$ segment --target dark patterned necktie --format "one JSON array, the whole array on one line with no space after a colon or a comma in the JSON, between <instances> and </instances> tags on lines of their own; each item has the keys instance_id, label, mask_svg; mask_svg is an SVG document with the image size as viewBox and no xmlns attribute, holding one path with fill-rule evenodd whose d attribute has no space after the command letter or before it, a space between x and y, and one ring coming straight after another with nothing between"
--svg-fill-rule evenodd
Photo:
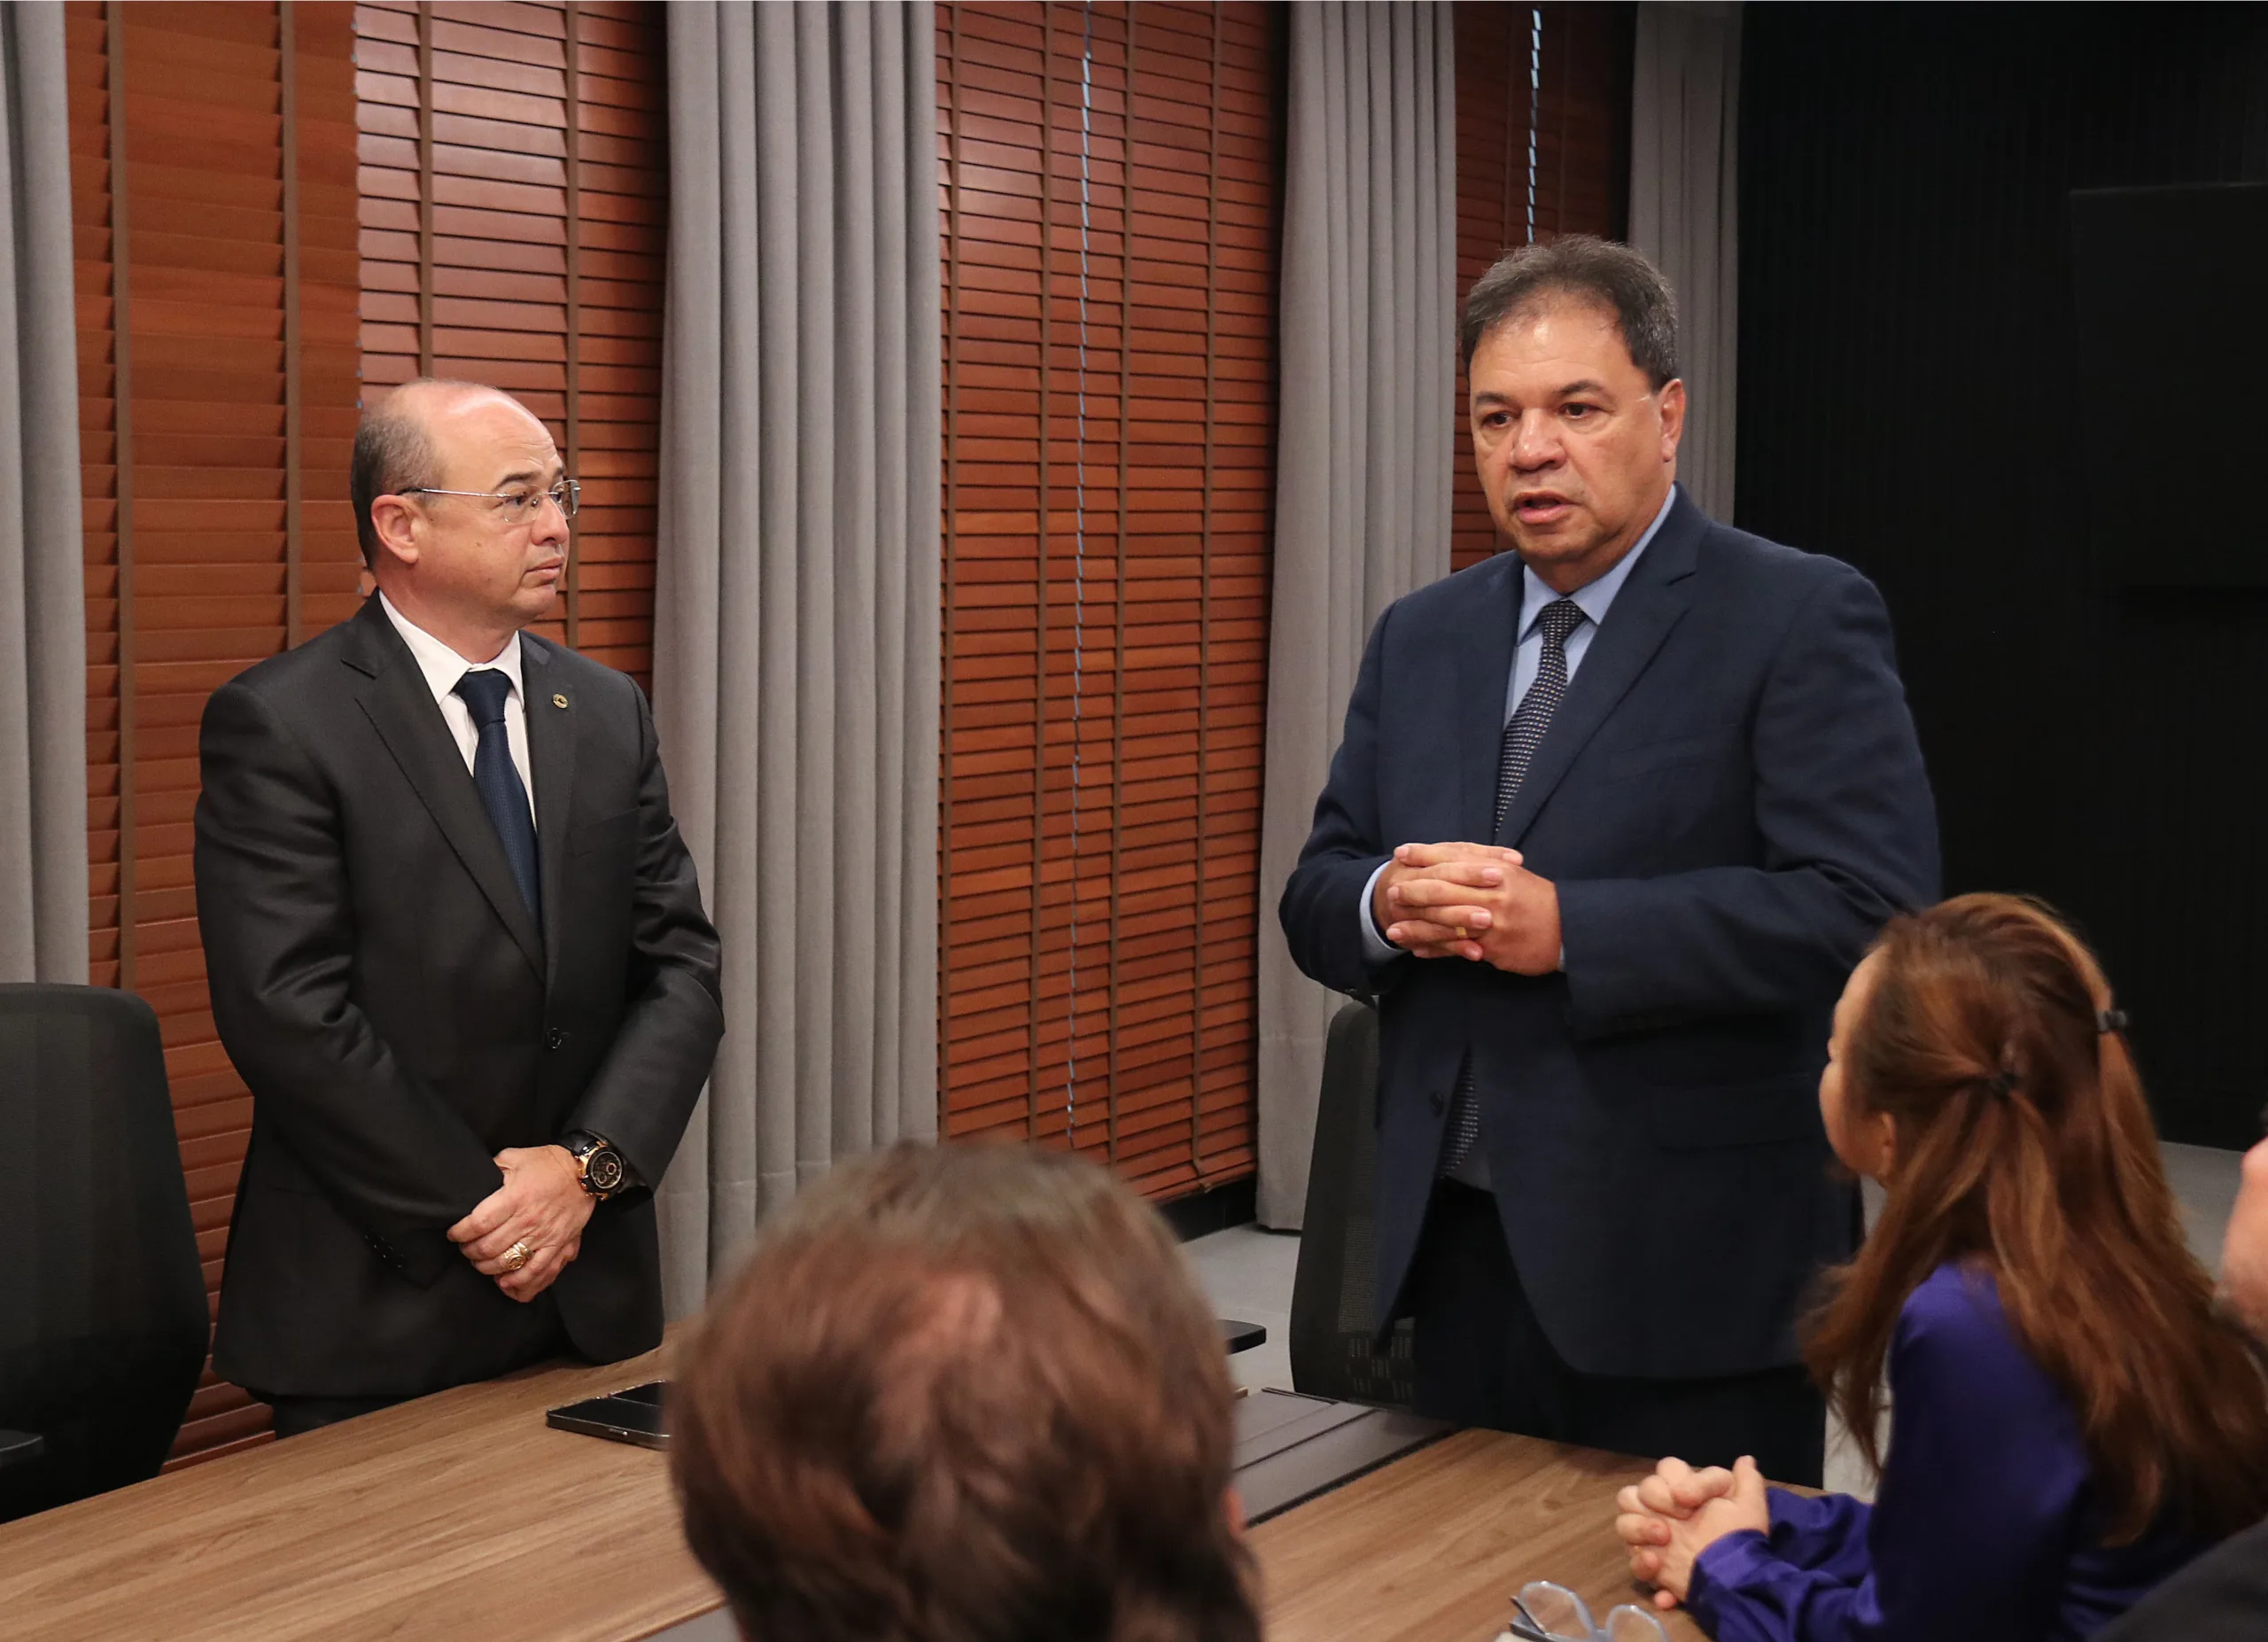
<instances>
[{"instance_id":1,"label":"dark patterned necktie","mask_svg":"<svg viewBox=\"0 0 2268 1642\"><path fill-rule=\"evenodd\" d=\"M1504 727L1501 743L1499 779L1491 842L1497 838L1534 753L1564 697L1568 683L1565 641L1588 618L1572 598L1561 597L1545 607L1537 619L1542 642L1538 673ZM1460 1073L1438 1174L1447 1175L1464 1166L1478 1140L1480 1118L1470 1054Z\"/></svg>"},{"instance_id":2,"label":"dark patterned necktie","mask_svg":"<svg viewBox=\"0 0 2268 1642\"><path fill-rule=\"evenodd\" d=\"M538 849L527 793L510 755L504 711L512 687L508 674L496 669L478 669L462 674L454 690L466 704L479 734L473 769L475 785L498 837L517 883L539 930L542 928Z\"/></svg>"}]
</instances>

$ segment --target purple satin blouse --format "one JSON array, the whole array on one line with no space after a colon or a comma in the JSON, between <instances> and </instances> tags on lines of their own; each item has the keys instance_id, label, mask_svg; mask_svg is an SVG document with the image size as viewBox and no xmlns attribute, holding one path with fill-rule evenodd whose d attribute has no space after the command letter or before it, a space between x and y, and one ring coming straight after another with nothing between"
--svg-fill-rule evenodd
<instances>
[{"instance_id":1,"label":"purple satin blouse","mask_svg":"<svg viewBox=\"0 0 2268 1642\"><path fill-rule=\"evenodd\" d=\"M1771 1490L1769 1535L1748 1530L1715 1541L1697 1560L1687 1601L1691 1613L1720 1642L2081 1642L2205 1547L2160 1527L2132 1545L2104 1547L2086 1454L2066 1397L2014 1337L1990 1275L1946 1264L1919 1286L1904 1305L1887 1362L1895 1429L1874 1506L1841 1494L1812 1498Z\"/></svg>"}]
</instances>

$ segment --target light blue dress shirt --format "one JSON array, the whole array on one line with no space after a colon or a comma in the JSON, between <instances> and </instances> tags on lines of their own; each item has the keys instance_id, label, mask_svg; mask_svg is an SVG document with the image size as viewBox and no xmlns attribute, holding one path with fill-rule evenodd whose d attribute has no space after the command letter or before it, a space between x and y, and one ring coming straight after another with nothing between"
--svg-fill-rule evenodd
<instances>
[{"instance_id":1,"label":"light blue dress shirt","mask_svg":"<svg viewBox=\"0 0 2268 1642\"><path fill-rule=\"evenodd\" d=\"M1573 681L1595 634L1625 582L1674 507L1677 493L1674 484L1658 512L1635 545L1605 572L1570 595L1588 619L1567 635L1563 645L1569 683ZM1542 645L1540 620L1543 609L1561 596L1523 564L1522 624L1508 681L1503 722L1508 723L1540 673ZM1377 880L1390 860L1375 870L1364 886L1358 910L1366 956L1375 967L1402 955L1402 949L1387 942L1372 913ZM1485 1150L1477 1143L1451 1176L1461 1183L1482 1190L1492 1189Z\"/></svg>"},{"instance_id":2,"label":"light blue dress shirt","mask_svg":"<svg viewBox=\"0 0 2268 1642\"><path fill-rule=\"evenodd\" d=\"M1567 636L1563 646L1570 685L1618 593L1666 520L1678 493L1674 484L1658 514L1632 548L1607 572L1571 595L1588 619ZM1503 723L1508 723L1540 672L1542 642L1539 621L1545 607L1561 596L1523 564L1523 623L1508 681ZM1371 915L1376 883L1389 861L1381 864L1366 883L1358 907L1366 954L1373 964L1383 964L1402 954L1402 949L1389 943Z\"/></svg>"}]
</instances>

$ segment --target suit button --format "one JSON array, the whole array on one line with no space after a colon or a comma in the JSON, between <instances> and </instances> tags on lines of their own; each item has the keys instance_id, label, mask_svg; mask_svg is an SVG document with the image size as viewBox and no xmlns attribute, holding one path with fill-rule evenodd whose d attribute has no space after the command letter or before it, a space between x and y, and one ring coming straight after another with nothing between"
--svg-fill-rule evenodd
<instances>
[{"instance_id":1,"label":"suit button","mask_svg":"<svg viewBox=\"0 0 2268 1642\"><path fill-rule=\"evenodd\" d=\"M563 1047L568 1040L569 1033L566 1029L555 1026L549 1029L546 1036L546 1044L548 1048L555 1051Z\"/></svg>"},{"instance_id":2,"label":"suit button","mask_svg":"<svg viewBox=\"0 0 2268 1642\"><path fill-rule=\"evenodd\" d=\"M1438 1090L1429 1095L1429 1102L1433 1114L1439 1117L1445 1112L1447 1102L1445 1094Z\"/></svg>"}]
</instances>

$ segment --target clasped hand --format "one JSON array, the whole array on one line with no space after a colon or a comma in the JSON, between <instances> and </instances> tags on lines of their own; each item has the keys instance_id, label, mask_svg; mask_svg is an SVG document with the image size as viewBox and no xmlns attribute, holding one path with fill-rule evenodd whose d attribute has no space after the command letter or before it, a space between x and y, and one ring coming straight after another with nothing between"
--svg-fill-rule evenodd
<instances>
[{"instance_id":1,"label":"clasped hand","mask_svg":"<svg viewBox=\"0 0 2268 1642\"><path fill-rule=\"evenodd\" d=\"M1372 910L1388 941L1420 958L1456 957L1524 975L1545 975L1558 969L1562 940L1556 885L1525 869L1521 853L1510 848L1460 843L1402 844L1376 882Z\"/></svg>"},{"instance_id":2,"label":"clasped hand","mask_svg":"<svg viewBox=\"0 0 2268 1642\"><path fill-rule=\"evenodd\" d=\"M1667 1609L1687 1599L1696 1560L1707 1546L1727 1535L1744 1530L1770 1531L1769 1509L1765 1482L1752 1459L1743 1455L1730 1470L1718 1466L1697 1471L1674 1457L1662 1459L1653 1475L1619 1492L1616 1529L1627 1547L1632 1575L1656 1586L1655 1604Z\"/></svg>"},{"instance_id":3,"label":"clasped hand","mask_svg":"<svg viewBox=\"0 0 2268 1642\"><path fill-rule=\"evenodd\" d=\"M493 1279L505 1296L524 1303L543 1292L579 1253L580 1234L593 1212L594 1199L582 1188L575 1162L563 1147L553 1146L501 1150L493 1160L503 1174L503 1183L447 1233L478 1272ZM516 1243L524 1244L530 1257L515 1271L503 1259Z\"/></svg>"}]
</instances>

